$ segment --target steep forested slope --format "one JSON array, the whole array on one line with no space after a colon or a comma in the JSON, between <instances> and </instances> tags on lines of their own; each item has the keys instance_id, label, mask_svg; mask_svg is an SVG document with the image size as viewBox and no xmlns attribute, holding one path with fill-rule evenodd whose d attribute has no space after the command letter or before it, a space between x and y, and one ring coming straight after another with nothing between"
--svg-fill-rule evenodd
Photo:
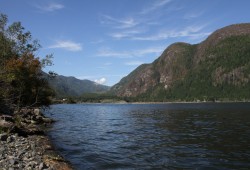
<instances>
[{"instance_id":1,"label":"steep forested slope","mask_svg":"<svg viewBox=\"0 0 250 170\"><path fill-rule=\"evenodd\" d=\"M160 101L183 100L241 100L250 99L250 24L238 24L226 27L216 31L205 40L199 44L194 45L183 43L176 43L171 45L164 51L160 57L150 64L141 66L122 80L117 84L111 88L111 91L119 96L134 97L138 100L143 101Z\"/></svg>"}]
</instances>

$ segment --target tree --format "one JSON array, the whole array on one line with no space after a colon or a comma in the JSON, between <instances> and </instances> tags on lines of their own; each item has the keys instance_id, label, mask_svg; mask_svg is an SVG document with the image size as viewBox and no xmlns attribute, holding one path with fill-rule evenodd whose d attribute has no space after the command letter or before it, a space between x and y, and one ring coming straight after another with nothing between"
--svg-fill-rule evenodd
<instances>
[{"instance_id":1,"label":"tree","mask_svg":"<svg viewBox=\"0 0 250 170\"><path fill-rule=\"evenodd\" d=\"M36 106L43 107L49 106L50 102L50 97L54 94L52 89L49 86L47 80L42 71L43 67L52 65L52 55L48 55L45 59L41 60L35 56L34 52L37 51L40 46L37 40L33 40L30 32L28 31L26 32L24 28L20 22L15 22L7 27L8 20L6 15L0 14L0 88L1 86L0 95L0 107L3 106L11 108L19 109L21 107L29 107Z\"/></svg>"}]
</instances>

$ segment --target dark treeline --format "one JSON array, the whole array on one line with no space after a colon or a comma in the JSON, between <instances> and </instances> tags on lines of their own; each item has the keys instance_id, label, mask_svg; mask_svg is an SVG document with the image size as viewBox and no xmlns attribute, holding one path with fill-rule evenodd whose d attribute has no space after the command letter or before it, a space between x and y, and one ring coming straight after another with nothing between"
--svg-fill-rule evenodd
<instances>
[{"instance_id":1,"label":"dark treeline","mask_svg":"<svg viewBox=\"0 0 250 170\"><path fill-rule=\"evenodd\" d=\"M85 93L80 96L66 96L56 97L58 98L53 101L56 103L68 103L72 104L77 103L114 103L122 101L130 102L123 97L119 97L115 95L108 93Z\"/></svg>"}]
</instances>

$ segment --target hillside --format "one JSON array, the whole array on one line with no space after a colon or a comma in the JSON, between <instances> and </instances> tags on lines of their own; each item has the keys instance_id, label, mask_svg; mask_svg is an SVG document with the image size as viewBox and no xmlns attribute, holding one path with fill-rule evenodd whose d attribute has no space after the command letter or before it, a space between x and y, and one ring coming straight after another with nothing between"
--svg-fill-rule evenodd
<instances>
[{"instance_id":1,"label":"hillside","mask_svg":"<svg viewBox=\"0 0 250 170\"><path fill-rule=\"evenodd\" d=\"M110 87L98 84L92 81L88 80L80 80L74 77L67 77L59 75L60 76L57 76L53 79L49 79L49 83L51 87L55 90L57 96L62 96L60 97L67 96L73 96L75 97L80 96L84 93L102 93L107 91L111 88Z\"/></svg>"},{"instance_id":2,"label":"hillside","mask_svg":"<svg viewBox=\"0 0 250 170\"><path fill-rule=\"evenodd\" d=\"M204 41L199 44L192 45L185 43L176 43L171 45L164 51L160 57L150 64L140 66L134 71L124 78L117 84L111 88L111 93L112 92L119 96L128 97L137 97L134 99L141 101L170 101L183 100L187 101L202 100L243 100L250 99L250 24L236 24L217 30Z\"/></svg>"}]
</instances>

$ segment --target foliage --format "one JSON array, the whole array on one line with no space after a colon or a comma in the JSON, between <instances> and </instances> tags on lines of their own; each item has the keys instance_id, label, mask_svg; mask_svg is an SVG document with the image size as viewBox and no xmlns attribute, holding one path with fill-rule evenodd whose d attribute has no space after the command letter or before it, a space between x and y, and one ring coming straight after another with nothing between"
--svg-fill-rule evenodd
<instances>
[{"instance_id":1,"label":"foliage","mask_svg":"<svg viewBox=\"0 0 250 170\"><path fill-rule=\"evenodd\" d=\"M77 102L71 97L69 97L67 101L68 104L75 104Z\"/></svg>"},{"instance_id":2,"label":"foliage","mask_svg":"<svg viewBox=\"0 0 250 170\"><path fill-rule=\"evenodd\" d=\"M160 102L165 101L218 101L250 101L250 35L238 35L236 36L231 36L224 39L217 44L216 45L207 47L204 54L203 59L200 63L195 65L195 61L193 61L197 45L189 46L190 49L185 52L185 57L177 60L178 65L175 67L171 65L175 80L169 88L165 89L163 84L160 83L156 86L150 89L145 93L139 95L133 98L128 98L129 101L143 101L151 102L156 101ZM187 72L185 76L183 76L177 72L183 67L187 68Z\"/></svg>"},{"instance_id":3,"label":"foliage","mask_svg":"<svg viewBox=\"0 0 250 170\"><path fill-rule=\"evenodd\" d=\"M53 92L49 86L47 80L43 76L42 72L42 68L51 64L51 55L48 56L43 60L41 62L37 56L36 58L34 53L40 46L37 40L33 40L30 32L25 32L24 28L20 22L15 22L7 27L8 20L6 15L1 14L0 17L0 84L0 104L1 108L11 108L18 109L19 107L42 106L48 106L50 103L50 98L53 94ZM7 110L2 110L0 111L4 112Z\"/></svg>"},{"instance_id":4,"label":"foliage","mask_svg":"<svg viewBox=\"0 0 250 170\"><path fill-rule=\"evenodd\" d=\"M82 102L93 103L97 103L110 102L112 102L110 103L115 102L123 100L123 98L115 96L115 95L107 93L85 93L80 96L81 97L76 98L77 101Z\"/></svg>"}]
</instances>

